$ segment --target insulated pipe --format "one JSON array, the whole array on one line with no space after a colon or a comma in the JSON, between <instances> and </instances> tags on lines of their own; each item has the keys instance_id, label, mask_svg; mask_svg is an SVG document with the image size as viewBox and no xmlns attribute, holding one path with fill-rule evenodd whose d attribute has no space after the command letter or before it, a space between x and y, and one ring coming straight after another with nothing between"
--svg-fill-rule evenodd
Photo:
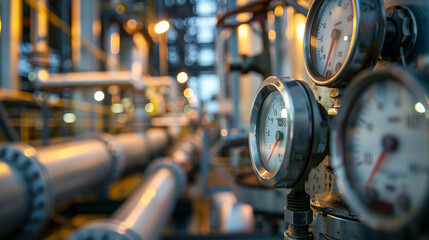
<instances>
[{"instance_id":1,"label":"insulated pipe","mask_svg":"<svg viewBox=\"0 0 429 240\"><path fill-rule=\"evenodd\" d=\"M28 238L37 233L46 221L50 213L55 206L78 194L97 187L106 187L126 170L139 164L136 159L140 159L140 163L144 164L144 159L160 150L168 144L168 135L167 130L157 129L152 129L144 133L128 133L115 136L104 134L100 135L98 139L87 139L74 142L43 147L36 149L23 144L4 145L0 147L0 161L6 162L0 165L0 183L10 187L0 188L0 202L11 201L5 205L16 206L9 211L20 206L20 210L13 210L14 221L7 217L12 213L3 210L3 204L0 213L0 237L15 231L21 226L19 233L14 234L24 238ZM126 141L125 139L140 139L135 142ZM17 196L12 199L9 195ZM23 202L25 206L21 207Z\"/></svg>"},{"instance_id":2,"label":"insulated pipe","mask_svg":"<svg viewBox=\"0 0 429 240\"><path fill-rule=\"evenodd\" d=\"M145 240L148 239L154 240L159 238L164 227L175 206L176 201L186 186L186 176L185 172L195 161L202 142L202 135L199 133L189 139L182 141L172 149L170 156L162 159L157 160L151 164L145 174L145 179L147 179L135 193L114 213L110 219L98 220L90 223L74 232L67 240L90 239L94 240L101 239Z\"/></svg>"}]
</instances>

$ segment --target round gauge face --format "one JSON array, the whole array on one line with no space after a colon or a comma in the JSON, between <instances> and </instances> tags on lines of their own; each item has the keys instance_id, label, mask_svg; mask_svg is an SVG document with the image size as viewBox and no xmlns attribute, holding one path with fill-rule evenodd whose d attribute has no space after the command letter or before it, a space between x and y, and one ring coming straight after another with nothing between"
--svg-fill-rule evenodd
<instances>
[{"instance_id":1,"label":"round gauge face","mask_svg":"<svg viewBox=\"0 0 429 240\"><path fill-rule=\"evenodd\" d=\"M279 169L283 160L286 149L286 143L288 126L287 111L285 107L285 104L281 95L278 91L271 91L266 97L262 104L259 119L259 133L258 133L261 161L264 168L269 172L277 172Z\"/></svg>"},{"instance_id":2,"label":"round gauge face","mask_svg":"<svg viewBox=\"0 0 429 240\"><path fill-rule=\"evenodd\" d=\"M315 39L311 38L311 52L312 64L319 75L326 78L330 78L340 71L345 62L349 52L354 28L353 23L354 19L353 2L352 0L333 0L322 3L315 17L315 23L313 24L312 35L317 37Z\"/></svg>"},{"instance_id":3,"label":"round gauge face","mask_svg":"<svg viewBox=\"0 0 429 240\"><path fill-rule=\"evenodd\" d=\"M358 194L367 210L379 216L391 219L410 218L421 208L428 190L429 172L429 120L425 118L425 106L417 100L410 90L401 83L395 80L382 80L373 84L362 93L356 101L350 113L346 124L345 139L345 161L347 174L353 188Z\"/></svg>"}]
</instances>

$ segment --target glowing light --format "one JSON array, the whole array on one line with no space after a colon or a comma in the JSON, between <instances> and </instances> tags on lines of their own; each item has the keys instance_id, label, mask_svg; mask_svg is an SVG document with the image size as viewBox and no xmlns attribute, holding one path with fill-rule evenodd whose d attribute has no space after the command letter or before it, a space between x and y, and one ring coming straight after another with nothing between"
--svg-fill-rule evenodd
<instances>
[{"instance_id":1,"label":"glowing light","mask_svg":"<svg viewBox=\"0 0 429 240\"><path fill-rule=\"evenodd\" d=\"M37 75L38 79L42 81L46 81L49 77L49 74L47 70L43 69L42 69L38 71Z\"/></svg>"},{"instance_id":2,"label":"glowing light","mask_svg":"<svg viewBox=\"0 0 429 240\"><path fill-rule=\"evenodd\" d=\"M273 42L276 38L276 32L274 30L270 30L268 33L268 36L271 42L272 41Z\"/></svg>"},{"instance_id":3,"label":"glowing light","mask_svg":"<svg viewBox=\"0 0 429 240\"><path fill-rule=\"evenodd\" d=\"M117 119L119 123L125 123L127 120L127 115L125 114L119 114Z\"/></svg>"},{"instance_id":4,"label":"glowing light","mask_svg":"<svg viewBox=\"0 0 429 240\"><path fill-rule=\"evenodd\" d=\"M63 116L63 121L66 123L74 123L76 120L76 115L73 113L65 113Z\"/></svg>"},{"instance_id":5,"label":"glowing light","mask_svg":"<svg viewBox=\"0 0 429 240\"><path fill-rule=\"evenodd\" d=\"M286 118L287 118L287 110L286 109L282 109L281 112L281 117Z\"/></svg>"},{"instance_id":6,"label":"glowing light","mask_svg":"<svg viewBox=\"0 0 429 240\"><path fill-rule=\"evenodd\" d=\"M120 113L124 112L124 108L123 104L117 103L115 105L114 103L111 107L111 111L114 113Z\"/></svg>"},{"instance_id":7,"label":"glowing light","mask_svg":"<svg viewBox=\"0 0 429 240\"><path fill-rule=\"evenodd\" d=\"M157 34L161 34L166 32L168 31L170 26L168 21L164 20L159 22L155 25L154 30Z\"/></svg>"},{"instance_id":8,"label":"glowing light","mask_svg":"<svg viewBox=\"0 0 429 240\"><path fill-rule=\"evenodd\" d=\"M120 90L118 86L116 85L112 85L108 87L108 90L109 94L114 95L115 95L119 94L119 90Z\"/></svg>"},{"instance_id":9,"label":"glowing light","mask_svg":"<svg viewBox=\"0 0 429 240\"><path fill-rule=\"evenodd\" d=\"M249 25L247 24L241 24L240 26L239 24L238 30L238 34L240 39L246 39L248 37L249 31Z\"/></svg>"},{"instance_id":10,"label":"glowing light","mask_svg":"<svg viewBox=\"0 0 429 240\"><path fill-rule=\"evenodd\" d=\"M0 35L1 33L1 29L2 27L1 22L1 18L0 21Z\"/></svg>"},{"instance_id":11,"label":"glowing light","mask_svg":"<svg viewBox=\"0 0 429 240\"><path fill-rule=\"evenodd\" d=\"M303 22L299 22L301 23L297 24L297 37L300 42L304 41L303 40L305 28L305 23Z\"/></svg>"},{"instance_id":12,"label":"glowing light","mask_svg":"<svg viewBox=\"0 0 429 240\"><path fill-rule=\"evenodd\" d=\"M188 77L187 73L183 72L180 72L177 76L177 80L179 83L183 83L187 82L188 78Z\"/></svg>"},{"instance_id":13,"label":"glowing light","mask_svg":"<svg viewBox=\"0 0 429 240\"><path fill-rule=\"evenodd\" d=\"M253 17L253 13L247 12L243 12L245 13L239 13L236 18L237 18L238 21L242 22L246 22L248 21Z\"/></svg>"},{"instance_id":14,"label":"glowing light","mask_svg":"<svg viewBox=\"0 0 429 240\"><path fill-rule=\"evenodd\" d=\"M344 41L348 41L348 36L344 36Z\"/></svg>"},{"instance_id":15,"label":"glowing light","mask_svg":"<svg viewBox=\"0 0 429 240\"><path fill-rule=\"evenodd\" d=\"M115 11L119 14L123 14L125 11L126 10L124 5L123 4L119 4L115 7Z\"/></svg>"},{"instance_id":16,"label":"glowing light","mask_svg":"<svg viewBox=\"0 0 429 240\"><path fill-rule=\"evenodd\" d=\"M189 105L192 107L197 107L198 105L198 100L196 96L194 94L189 100Z\"/></svg>"},{"instance_id":17,"label":"glowing light","mask_svg":"<svg viewBox=\"0 0 429 240\"><path fill-rule=\"evenodd\" d=\"M149 113L152 113L153 112L155 108L153 104L151 103L147 103L145 106L145 111Z\"/></svg>"},{"instance_id":18,"label":"glowing light","mask_svg":"<svg viewBox=\"0 0 429 240\"><path fill-rule=\"evenodd\" d=\"M186 98L191 98L193 95L193 90L190 88L186 88L183 93Z\"/></svg>"},{"instance_id":19,"label":"glowing light","mask_svg":"<svg viewBox=\"0 0 429 240\"><path fill-rule=\"evenodd\" d=\"M117 32L113 32L110 36L110 49L111 53L116 54L118 54L120 49L120 37L118 33Z\"/></svg>"},{"instance_id":20,"label":"glowing light","mask_svg":"<svg viewBox=\"0 0 429 240\"><path fill-rule=\"evenodd\" d=\"M227 136L228 134L228 130L226 129L222 129L221 132L222 137L223 136Z\"/></svg>"},{"instance_id":21,"label":"glowing light","mask_svg":"<svg viewBox=\"0 0 429 240\"><path fill-rule=\"evenodd\" d=\"M275 16L278 17L282 17L284 12L283 10L283 6L278 5L278 6L275 7L274 12Z\"/></svg>"},{"instance_id":22,"label":"glowing light","mask_svg":"<svg viewBox=\"0 0 429 240\"><path fill-rule=\"evenodd\" d=\"M137 21L135 19L131 19L129 20L128 20L126 24L127 28L129 28L131 30L135 30L135 29L137 26Z\"/></svg>"},{"instance_id":23,"label":"glowing light","mask_svg":"<svg viewBox=\"0 0 429 240\"><path fill-rule=\"evenodd\" d=\"M425 108L422 103L418 102L414 105L416 106L414 107L417 112L420 113L425 113Z\"/></svg>"},{"instance_id":24,"label":"glowing light","mask_svg":"<svg viewBox=\"0 0 429 240\"><path fill-rule=\"evenodd\" d=\"M99 102L103 101L105 96L103 91L96 91L94 94L94 99Z\"/></svg>"},{"instance_id":25,"label":"glowing light","mask_svg":"<svg viewBox=\"0 0 429 240\"><path fill-rule=\"evenodd\" d=\"M28 77L29 81L33 81L37 79L36 78L37 76L35 72L30 72L28 75Z\"/></svg>"}]
</instances>

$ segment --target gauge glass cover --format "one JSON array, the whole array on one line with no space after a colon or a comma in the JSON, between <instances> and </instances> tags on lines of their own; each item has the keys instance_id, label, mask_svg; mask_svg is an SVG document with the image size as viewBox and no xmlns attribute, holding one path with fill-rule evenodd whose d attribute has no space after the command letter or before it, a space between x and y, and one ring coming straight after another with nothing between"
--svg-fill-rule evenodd
<instances>
[{"instance_id":1,"label":"gauge glass cover","mask_svg":"<svg viewBox=\"0 0 429 240\"><path fill-rule=\"evenodd\" d=\"M257 135L259 143L261 158L263 167L269 172L277 172L281 166L285 154L288 130L288 112L286 108L281 94L277 91L270 91L267 95L262 104L261 111L259 116L258 131Z\"/></svg>"},{"instance_id":2,"label":"gauge glass cover","mask_svg":"<svg viewBox=\"0 0 429 240\"><path fill-rule=\"evenodd\" d=\"M349 181L364 205L371 213L391 220L396 218L409 219L424 205L425 197L429 188L428 184L429 180L429 121L425 117L425 105L418 101L409 89L398 81L390 79L378 81L363 91L354 104L346 122L344 160Z\"/></svg>"},{"instance_id":3,"label":"gauge glass cover","mask_svg":"<svg viewBox=\"0 0 429 240\"><path fill-rule=\"evenodd\" d=\"M311 41L311 60L318 74L323 78L329 79L340 71L346 60L350 50L352 43L354 25L354 6L352 0L334 0L332 1L325 1L320 7L318 12L315 16L315 22L313 23L312 36L316 36L316 39L312 38Z\"/></svg>"}]
</instances>

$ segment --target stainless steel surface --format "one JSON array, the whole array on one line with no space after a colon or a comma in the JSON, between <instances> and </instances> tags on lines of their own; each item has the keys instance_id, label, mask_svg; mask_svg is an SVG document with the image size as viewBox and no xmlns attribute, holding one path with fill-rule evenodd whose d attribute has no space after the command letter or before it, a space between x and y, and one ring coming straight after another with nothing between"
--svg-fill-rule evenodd
<instances>
[{"instance_id":1,"label":"stainless steel surface","mask_svg":"<svg viewBox=\"0 0 429 240\"><path fill-rule=\"evenodd\" d=\"M138 165L144 164L148 159L151 154L156 153L165 148L169 142L169 137L168 133L166 129L158 128L152 128L145 132L139 133L126 133L120 134L115 137L119 147L126 160L124 164L124 169L129 169Z\"/></svg>"},{"instance_id":2,"label":"stainless steel surface","mask_svg":"<svg viewBox=\"0 0 429 240\"><path fill-rule=\"evenodd\" d=\"M176 200L179 195L177 189L180 184L177 173L172 168L163 166L152 171L144 175L148 178L131 197L114 213L110 219L106 220L100 220L90 223L74 232L66 239L82 239L90 237L92 239L103 239L108 236L115 236L119 239L136 239L143 240L148 239L155 240L159 238L164 227L175 205ZM181 168L176 164L179 170Z\"/></svg>"},{"instance_id":3,"label":"stainless steel surface","mask_svg":"<svg viewBox=\"0 0 429 240\"><path fill-rule=\"evenodd\" d=\"M99 66L99 59L103 59L106 57L104 52L101 52L93 47L89 49L85 48L84 45L98 46L100 34L101 34L101 23L99 19L99 1L97 0L90 1L80 0L71 0L71 34L72 58L73 66L76 71L91 71L98 70Z\"/></svg>"},{"instance_id":4,"label":"stainless steel surface","mask_svg":"<svg viewBox=\"0 0 429 240\"><path fill-rule=\"evenodd\" d=\"M139 234L144 239L158 239L163 228L174 206L177 195L175 190L178 186L178 182L172 171L166 168L161 168L149 177L137 192L111 217L114 219L120 221L123 226Z\"/></svg>"},{"instance_id":5,"label":"stainless steel surface","mask_svg":"<svg viewBox=\"0 0 429 240\"><path fill-rule=\"evenodd\" d=\"M0 34L0 87L15 90L20 90L20 79L18 71L19 52L22 34L22 7L23 1L9 0L2 0L0 3L1 29Z\"/></svg>"},{"instance_id":6,"label":"stainless steel surface","mask_svg":"<svg viewBox=\"0 0 429 240\"><path fill-rule=\"evenodd\" d=\"M104 239L105 236L116 236L122 239L158 239L176 203L177 199L186 187L186 170L195 163L195 156L201 146L193 141L200 139L201 131L190 138L182 141L174 147L169 157L159 159L153 162L148 168L145 173L145 181L127 201L114 213L110 219L104 220L99 220L88 224L74 232L67 239L81 239L87 237L94 239Z\"/></svg>"},{"instance_id":7,"label":"stainless steel surface","mask_svg":"<svg viewBox=\"0 0 429 240\"><path fill-rule=\"evenodd\" d=\"M137 89L143 89L145 85L140 75L136 76L130 71L104 72L95 72L78 72L59 74L53 74L48 77L50 78L42 79L38 79L37 83L39 87L44 88L56 88L94 86L124 85L128 85L133 87Z\"/></svg>"},{"instance_id":8,"label":"stainless steel surface","mask_svg":"<svg viewBox=\"0 0 429 240\"><path fill-rule=\"evenodd\" d=\"M51 146L40 148L37 151L39 161L45 167L52 182L52 191L55 201L55 205L60 204L69 199L77 194L101 185L108 176L112 165L109 153L104 143L98 140L82 140L84 141L74 142Z\"/></svg>"},{"instance_id":9,"label":"stainless steel surface","mask_svg":"<svg viewBox=\"0 0 429 240\"><path fill-rule=\"evenodd\" d=\"M70 199L76 195L87 191L105 187L126 170L145 163L146 157L163 149L168 143L168 135L167 130L159 129L150 129L144 133L128 133L111 136L113 142L105 141L101 139L87 139L34 149L28 146L18 144L1 146L0 151L7 159L7 165L0 163L0 185L7 184L8 187L1 188L0 203L7 201L4 205L11 205L8 209L2 207L0 213L0 221L7 220L7 216L12 214L15 220L1 225L0 234L14 231L24 223L26 218L30 219L34 217L41 220L29 222L36 222L40 225L31 225L26 234L37 232L50 212L56 206ZM33 181L31 175L35 172L42 177L42 182ZM31 191L27 189L38 189L42 187L41 193ZM16 166L20 170L10 171L11 166ZM36 207L43 200L41 209ZM118 151L119 155L115 157L114 151Z\"/></svg>"},{"instance_id":10,"label":"stainless steel surface","mask_svg":"<svg viewBox=\"0 0 429 240\"><path fill-rule=\"evenodd\" d=\"M7 164L3 162L0 162L0 230L0 237L6 232L10 229L15 229L21 226L24 221L27 214L28 208L27 200L29 196L25 187L25 183L19 174L16 174L15 170Z\"/></svg>"},{"instance_id":11,"label":"stainless steel surface","mask_svg":"<svg viewBox=\"0 0 429 240\"><path fill-rule=\"evenodd\" d=\"M262 184L268 186L287 187L291 187L300 180L302 176L306 173L326 155L328 126L327 119L323 115L317 104L311 91L305 83L287 78L269 77L260 87L257 95L253 104L249 133L249 145L253 168ZM262 104L266 96L272 91L279 91L285 104L285 108L288 110L286 119L288 124L286 140L286 149L283 156L284 159L278 171L274 172L270 172L266 170L262 162L262 157L260 151L260 132L259 121Z\"/></svg>"},{"instance_id":12,"label":"stainless steel surface","mask_svg":"<svg viewBox=\"0 0 429 240\"><path fill-rule=\"evenodd\" d=\"M313 64L313 58L311 54L313 46L311 42L316 40L315 31L313 31L319 27L314 25L318 21L317 17L318 13L326 3L324 0L315 0L312 5L308 14L307 21L305 26L304 41L304 61L307 72L312 81L319 85L334 87L345 85L356 73L366 68L374 66L380 54L384 42L385 20L385 12L384 5L382 0L353 0L353 32L351 44L345 60L340 69L336 74L329 78L327 78L318 73Z\"/></svg>"},{"instance_id":13,"label":"stainless steel surface","mask_svg":"<svg viewBox=\"0 0 429 240\"><path fill-rule=\"evenodd\" d=\"M312 226L312 230L313 234L315 240L350 240L373 239L402 239L398 236L384 234L376 233L372 231L367 227L363 224L357 221L339 217L324 213L314 211L314 221Z\"/></svg>"},{"instance_id":14,"label":"stainless steel surface","mask_svg":"<svg viewBox=\"0 0 429 240\"><path fill-rule=\"evenodd\" d=\"M309 225L312 223L313 219L313 212L312 210L304 211L293 211L286 208L285 207L284 219L286 223L300 226L301 225Z\"/></svg>"},{"instance_id":15,"label":"stainless steel surface","mask_svg":"<svg viewBox=\"0 0 429 240\"><path fill-rule=\"evenodd\" d=\"M429 194L427 191L420 197L424 198L415 209L403 215L392 217L387 217L383 215L375 213L364 204L361 196L357 191L357 189L351 179L349 171L347 158L351 158L346 155L345 137L347 124L350 119L349 113L354 106L360 94L372 84L386 80L397 81L414 94L417 101L421 103L425 109L429 109L429 101L428 99L429 87L427 83L427 74L404 69L397 66L391 66L372 73L368 72L354 80L352 84L347 89L344 95L348 97L343 99L342 110L337 117L333 130L331 141L331 160L339 190L350 208L359 216L360 220L375 230L394 231L403 230L409 232L410 226L423 221L426 217L428 213L426 205L429 198ZM427 110L424 115L427 120L429 117L429 112Z\"/></svg>"},{"instance_id":16,"label":"stainless steel surface","mask_svg":"<svg viewBox=\"0 0 429 240\"><path fill-rule=\"evenodd\" d=\"M18 187L26 192L25 198L21 201L24 201L26 205L24 209L26 209L24 221L16 224L20 226L19 231L15 232L17 238L27 239L37 232L47 221L52 205L51 182L44 167L38 162L35 149L25 144L12 144L2 146L0 150L0 160L4 162L14 170L13 173L15 177L21 180L22 185ZM0 234L4 235L17 229L10 228ZM16 201L14 198L12 201Z\"/></svg>"}]
</instances>

